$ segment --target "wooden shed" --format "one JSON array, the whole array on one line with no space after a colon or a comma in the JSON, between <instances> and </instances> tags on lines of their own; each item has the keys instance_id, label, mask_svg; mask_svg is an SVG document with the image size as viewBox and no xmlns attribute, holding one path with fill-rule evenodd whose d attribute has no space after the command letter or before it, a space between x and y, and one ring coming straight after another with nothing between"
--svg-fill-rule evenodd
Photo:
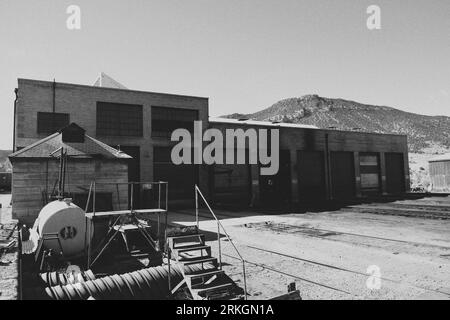
<instances>
[{"instance_id":1,"label":"wooden shed","mask_svg":"<svg viewBox=\"0 0 450 320\"><path fill-rule=\"evenodd\" d=\"M429 160L429 169L431 181L432 192L446 192L446 193L450 192L450 154L445 154L436 157Z\"/></svg>"},{"instance_id":2,"label":"wooden shed","mask_svg":"<svg viewBox=\"0 0 450 320\"><path fill-rule=\"evenodd\" d=\"M128 186L122 183L128 183L128 162L132 157L99 141L85 134L85 130L73 123L59 131L20 150L10 155L9 158L12 164L12 211L13 217L22 223L31 224L35 221L42 207L55 196L63 172L64 190L63 196L72 198L75 203L84 209L86 205L88 192L92 181L96 180L97 210L115 210L126 209L128 198ZM61 157L64 153L65 169L61 170Z\"/></svg>"}]
</instances>

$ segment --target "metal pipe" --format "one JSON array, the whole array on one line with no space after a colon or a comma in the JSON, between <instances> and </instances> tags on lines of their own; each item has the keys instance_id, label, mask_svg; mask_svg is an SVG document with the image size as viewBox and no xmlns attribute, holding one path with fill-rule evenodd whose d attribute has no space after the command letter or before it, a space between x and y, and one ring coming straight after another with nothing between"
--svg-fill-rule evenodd
<instances>
[{"instance_id":1,"label":"metal pipe","mask_svg":"<svg viewBox=\"0 0 450 320\"><path fill-rule=\"evenodd\" d=\"M94 179L93 184L93 215L95 218L96 208L96 182Z\"/></svg>"},{"instance_id":2,"label":"metal pipe","mask_svg":"<svg viewBox=\"0 0 450 320\"><path fill-rule=\"evenodd\" d=\"M61 152L60 157L59 177L58 182L58 195L61 199L62 195L62 183L63 165L63 155L64 151L62 147L60 151Z\"/></svg>"},{"instance_id":3,"label":"metal pipe","mask_svg":"<svg viewBox=\"0 0 450 320\"><path fill-rule=\"evenodd\" d=\"M134 188L134 184L131 184L131 197L130 210L133 211L133 204Z\"/></svg>"},{"instance_id":4,"label":"metal pipe","mask_svg":"<svg viewBox=\"0 0 450 320\"><path fill-rule=\"evenodd\" d=\"M218 257L219 261L219 269L222 269L222 265L221 252L221 247L220 230L220 226L218 222L217 224L217 233L218 249L219 253Z\"/></svg>"},{"instance_id":5,"label":"metal pipe","mask_svg":"<svg viewBox=\"0 0 450 320\"><path fill-rule=\"evenodd\" d=\"M247 290L246 273L245 264L245 260L242 260L243 272L244 289L244 299L247 300Z\"/></svg>"},{"instance_id":6,"label":"metal pipe","mask_svg":"<svg viewBox=\"0 0 450 320\"><path fill-rule=\"evenodd\" d=\"M85 209L86 214L88 211L90 199L93 185L93 182L91 182L90 185L88 195L86 206Z\"/></svg>"},{"instance_id":7,"label":"metal pipe","mask_svg":"<svg viewBox=\"0 0 450 320\"><path fill-rule=\"evenodd\" d=\"M91 264L91 253L92 247L91 249L92 244L91 242L94 236L95 228L94 224L93 219L91 219L89 229L89 242L87 258L87 267L89 268ZM92 183L93 191L93 211L92 209L93 214L93 218L95 217L96 199L96 183L95 179Z\"/></svg>"},{"instance_id":8,"label":"metal pipe","mask_svg":"<svg viewBox=\"0 0 450 320\"><path fill-rule=\"evenodd\" d=\"M158 209L161 209L161 184L158 184Z\"/></svg>"},{"instance_id":9,"label":"metal pipe","mask_svg":"<svg viewBox=\"0 0 450 320\"><path fill-rule=\"evenodd\" d=\"M167 217L168 207L168 182L166 182L166 212L167 210L166 214L166 218Z\"/></svg>"},{"instance_id":10,"label":"metal pipe","mask_svg":"<svg viewBox=\"0 0 450 320\"><path fill-rule=\"evenodd\" d=\"M67 157L67 151L63 152L63 168L62 185L62 196L64 197L65 190L66 176Z\"/></svg>"},{"instance_id":11,"label":"metal pipe","mask_svg":"<svg viewBox=\"0 0 450 320\"><path fill-rule=\"evenodd\" d=\"M85 216L85 227L86 231L85 236L85 253L87 257L90 253L89 246L90 248L91 242L91 226L92 220L88 219ZM85 213L89 212L88 211L90 199L93 185L92 181L90 184L88 195L88 196L85 209ZM88 267L90 262L88 258L87 265Z\"/></svg>"},{"instance_id":12,"label":"metal pipe","mask_svg":"<svg viewBox=\"0 0 450 320\"><path fill-rule=\"evenodd\" d=\"M199 216L198 199L198 195L197 188L195 188L195 206L196 222L197 228L199 228Z\"/></svg>"},{"instance_id":13,"label":"metal pipe","mask_svg":"<svg viewBox=\"0 0 450 320\"><path fill-rule=\"evenodd\" d=\"M14 107L13 124L13 147L12 149L14 153L16 150L16 141L15 143L16 137L15 138L16 130L16 113L18 97L18 88L15 88L14 93L15 91L15 97L16 95L14 102Z\"/></svg>"}]
</instances>

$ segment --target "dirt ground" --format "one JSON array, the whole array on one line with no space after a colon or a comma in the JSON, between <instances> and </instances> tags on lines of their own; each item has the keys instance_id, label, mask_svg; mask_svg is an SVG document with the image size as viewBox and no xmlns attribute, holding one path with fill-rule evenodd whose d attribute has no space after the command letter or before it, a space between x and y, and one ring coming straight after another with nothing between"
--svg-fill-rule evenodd
<instances>
[{"instance_id":1,"label":"dirt ground","mask_svg":"<svg viewBox=\"0 0 450 320\"><path fill-rule=\"evenodd\" d=\"M289 212L277 214L269 214L256 211L242 211L214 210L245 261L246 276L249 299L267 299L287 292L287 285L294 281L303 299L450 299L450 219L444 220L358 212L353 209L342 209L338 211L314 213L301 213ZM16 283L15 256L11 254L3 255L0 270L0 299L14 299ZM223 268L243 288L242 266L231 244L221 231L221 245ZM200 210L200 228L207 237L207 241L213 248L212 255L218 258L217 225L207 210ZM194 210L169 211L169 222L173 225L195 225ZM449 199L413 200L415 205L445 205L440 208L448 208ZM5 204L0 212L3 223L10 220L9 197L2 195L0 201Z\"/></svg>"},{"instance_id":2,"label":"dirt ground","mask_svg":"<svg viewBox=\"0 0 450 320\"><path fill-rule=\"evenodd\" d=\"M246 261L247 288L251 299L266 299L286 292L288 283L295 282L303 299L450 299L450 220L440 220L351 212L341 211L301 214L291 213L271 215L248 212L215 211L231 238ZM222 238L221 245L224 267L227 273L243 287L242 266L229 242ZM217 237L217 226L206 210L200 213L200 229L207 233L207 239L213 247L213 255L218 256ZM171 223L178 225L192 225L194 220L194 211L178 211L169 213Z\"/></svg>"}]
</instances>

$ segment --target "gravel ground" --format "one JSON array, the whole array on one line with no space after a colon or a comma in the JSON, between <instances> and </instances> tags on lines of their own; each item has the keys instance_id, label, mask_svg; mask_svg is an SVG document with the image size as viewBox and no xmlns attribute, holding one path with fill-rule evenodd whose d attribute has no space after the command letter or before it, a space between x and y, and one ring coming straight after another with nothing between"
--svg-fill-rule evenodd
<instances>
[{"instance_id":1,"label":"gravel ground","mask_svg":"<svg viewBox=\"0 0 450 320\"><path fill-rule=\"evenodd\" d=\"M302 214L292 213L271 215L250 211L237 212L214 210L246 261L247 287L250 299L266 299L285 293L290 282L295 282L303 299L450 299L450 220L441 220L361 213L344 209L340 211ZM16 292L16 254L12 252L3 256L0 268L0 299L14 299ZM223 269L239 284L243 287L242 266L231 244L222 236ZM213 256L218 256L217 225L207 211L201 211L200 227L213 249ZM190 211L169 212L169 223L179 225L194 225L194 213ZM9 195L0 195L0 201L3 205L0 217L4 223L10 221ZM416 203L435 203L418 199ZM449 200L439 199L440 202Z\"/></svg>"},{"instance_id":2,"label":"gravel ground","mask_svg":"<svg viewBox=\"0 0 450 320\"><path fill-rule=\"evenodd\" d=\"M245 260L259 265L247 264L247 284L251 299L265 299L285 293L288 283L295 281L303 299L450 299L450 220L436 220L341 211L303 214L262 215L252 212L230 212L217 210L217 214ZM223 261L226 272L242 285L242 268L238 260L224 256ZM217 256L216 223L209 219L201 219L200 228L205 231L209 231L207 239L213 247L213 255ZM182 211L168 215L173 224L186 225L191 224L193 219L192 212ZM231 245L226 241L222 241L222 252L227 255L236 256ZM269 269L274 269L285 274L278 273ZM282 229L272 227L282 225ZM206 212L200 214L208 216ZM380 271L378 275L373 271Z\"/></svg>"}]
</instances>

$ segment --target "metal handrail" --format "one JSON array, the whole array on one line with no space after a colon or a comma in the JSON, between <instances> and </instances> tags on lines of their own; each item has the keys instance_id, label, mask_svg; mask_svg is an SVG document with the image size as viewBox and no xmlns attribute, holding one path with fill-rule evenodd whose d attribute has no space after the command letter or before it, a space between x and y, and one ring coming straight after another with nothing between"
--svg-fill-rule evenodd
<instances>
[{"instance_id":1,"label":"metal handrail","mask_svg":"<svg viewBox=\"0 0 450 320\"><path fill-rule=\"evenodd\" d=\"M218 241L219 259L219 268L222 269L221 247L220 232L221 228L226 237L228 241L233 247L238 256L242 263L243 272L244 290L244 296L247 301L247 289L246 280L245 261L237 248L231 239L224 227L220 221L214 213L212 209L197 185L195 185L195 190L196 212L196 221L197 229L199 226L199 217L198 198L198 194L200 195L210 212L214 218L217 222L217 237Z\"/></svg>"}]
</instances>

